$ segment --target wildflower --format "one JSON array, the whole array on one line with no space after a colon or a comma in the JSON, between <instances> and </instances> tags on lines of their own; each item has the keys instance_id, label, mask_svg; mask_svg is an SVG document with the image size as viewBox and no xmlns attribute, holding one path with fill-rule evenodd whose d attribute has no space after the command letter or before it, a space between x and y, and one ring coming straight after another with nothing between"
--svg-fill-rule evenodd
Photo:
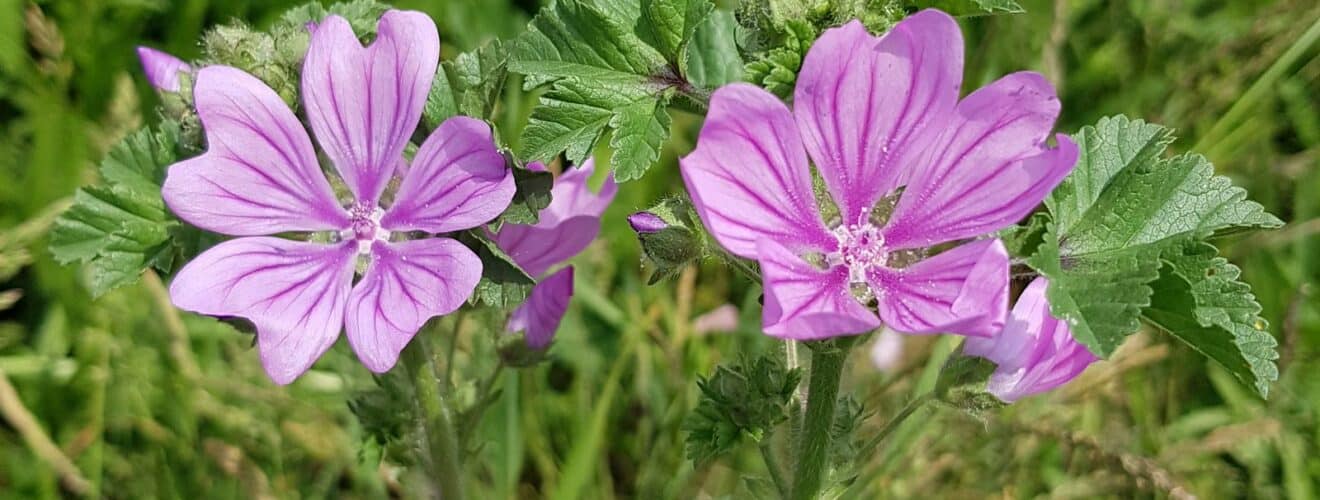
<instances>
[{"instance_id":1,"label":"wildflower","mask_svg":"<svg viewBox=\"0 0 1320 500\"><path fill-rule=\"evenodd\" d=\"M550 268L569 259L587 247L599 233L601 216L618 191L613 178L607 178L598 193L593 193L587 183L595 169L590 159L578 168L567 171L556 179L551 191L552 199L550 205L540 212L538 222L533 225L506 224L493 238L497 245L528 273L541 278L524 304L514 311L506 327L509 332L523 332L528 346L538 350L548 347L573 295L573 269L570 265L546 276ZM546 167L539 163L530 163L529 169L544 171Z\"/></svg>"},{"instance_id":2,"label":"wildflower","mask_svg":"<svg viewBox=\"0 0 1320 500\"><path fill-rule=\"evenodd\" d=\"M287 384L307 370L336 340L342 327L361 362L374 373L388 371L419 328L430 318L454 311L470 296L481 274L482 263L471 250L451 238L408 238L471 228L488 222L504 210L515 192L513 180L485 122L465 117L450 118L422 143L389 203L385 187L406 162L402 153L418 122L440 58L436 25L421 13L390 11L381 18L376 40L364 49L344 18L329 16L312 35L302 74L303 103L311 129L352 196L341 204L320 166L311 141L295 115L270 88L251 75L231 67L211 66L199 70L193 95L209 148L205 154L170 167L163 191L166 203L181 219L206 230L238 237L210 248L180 270L169 290L176 306L207 315L245 317L256 325L258 350L267 373L276 383ZM260 235L315 232L307 242Z\"/></svg>"},{"instance_id":3,"label":"wildflower","mask_svg":"<svg viewBox=\"0 0 1320 500\"><path fill-rule=\"evenodd\" d=\"M1098 358L1084 346L1075 341L1067 324L1052 316L1046 296L1048 280L1042 277L1033 281L1020 296L1002 331L990 338L969 338L964 345L964 352L969 355L983 357L999 365L988 381L987 391L1006 402L1011 402L1026 396L1047 391L1069 382Z\"/></svg>"},{"instance_id":4,"label":"wildflower","mask_svg":"<svg viewBox=\"0 0 1320 500\"><path fill-rule=\"evenodd\" d=\"M1069 172L1079 153L1075 143L1061 134L1052 150L1045 145L1060 107L1053 88L1039 73L1013 73L958 100L964 47L955 20L938 10L926 10L907 18L881 38L871 37L859 21L826 31L808 52L798 79L792 112L772 95L751 85L733 84L715 91L696 149L681 161L683 177L701 218L718 241L733 254L760 261L765 292L763 327L768 335L787 338L816 339L871 331L882 323L902 333L954 333L986 337L1000 330L1007 312L1008 255L1001 242L993 238L966 240L989 234L1025 217ZM808 158L812 160L840 216L826 222L816 201ZM930 247L958 245L930 256Z\"/></svg>"},{"instance_id":5,"label":"wildflower","mask_svg":"<svg viewBox=\"0 0 1320 500\"><path fill-rule=\"evenodd\" d=\"M190 72L191 68L187 63L168 53L146 47L138 46L137 52L141 65L149 83L158 90L166 92L180 92L180 74Z\"/></svg>"}]
</instances>

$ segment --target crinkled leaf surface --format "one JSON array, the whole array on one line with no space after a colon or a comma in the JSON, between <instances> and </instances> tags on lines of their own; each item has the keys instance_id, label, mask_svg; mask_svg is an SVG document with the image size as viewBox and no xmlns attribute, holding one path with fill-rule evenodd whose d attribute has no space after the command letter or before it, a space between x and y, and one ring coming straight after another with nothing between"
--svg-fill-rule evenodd
<instances>
[{"instance_id":1,"label":"crinkled leaf surface","mask_svg":"<svg viewBox=\"0 0 1320 500\"><path fill-rule=\"evenodd\" d=\"M1276 340L1267 330L1268 324L1259 314L1261 309L1249 285L1239 280L1240 270L1217 254L1217 248L1203 242L1190 242L1164 252L1164 265L1157 280L1151 285L1154 290L1151 305L1142 312L1146 319L1224 367L1244 384L1254 388L1263 397L1268 395L1269 383L1278 378Z\"/></svg>"},{"instance_id":2,"label":"crinkled leaf surface","mask_svg":"<svg viewBox=\"0 0 1320 500\"><path fill-rule=\"evenodd\" d=\"M1201 155L1185 154L1165 159L1164 150L1171 140L1171 133L1163 127L1119 117L1104 119L1074 136L1083 152L1074 171L1046 201L1054 220L1029 264L1051 280L1048 295L1055 315L1068 321L1077 340L1102 357L1108 357L1128 335L1136 331L1141 311L1151 304L1151 283L1160 277L1159 264L1162 252L1219 233L1243 229L1276 227L1282 224L1225 177L1215 175L1213 168Z\"/></svg>"},{"instance_id":3,"label":"crinkled leaf surface","mask_svg":"<svg viewBox=\"0 0 1320 500\"><path fill-rule=\"evenodd\" d=\"M697 92L683 68L693 39L712 10L709 0L656 0L645 2L563 0L543 9L530 24L528 30L514 42L509 62L510 70L525 75L528 89L548 85L531 115L522 136L523 156L535 160L549 160L562 152L575 164L582 163L606 130L615 131L611 144L616 150L610 165L620 182L639 178L659 156L660 149L669 133L669 118L664 116L673 94Z\"/></svg>"},{"instance_id":4,"label":"crinkled leaf surface","mask_svg":"<svg viewBox=\"0 0 1320 500\"><path fill-rule=\"evenodd\" d=\"M96 297L116 287L135 281L148 266L168 267L173 253L169 232L178 223L167 210L160 195L160 187L166 167L178 160L179 128L175 122L165 122L155 130L145 128L133 133L114 146L100 166L100 172L106 184L83 187L74 194L74 204L55 221L50 240L50 252L61 263L81 262L87 264L90 292Z\"/></svg>"}]
</instances>

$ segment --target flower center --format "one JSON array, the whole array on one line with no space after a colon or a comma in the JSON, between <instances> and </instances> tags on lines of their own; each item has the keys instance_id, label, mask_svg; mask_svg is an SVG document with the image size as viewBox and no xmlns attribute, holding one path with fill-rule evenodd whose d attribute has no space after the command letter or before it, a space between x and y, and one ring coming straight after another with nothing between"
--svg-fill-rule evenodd
<instances>
[{"instance_id":1,"label":"flower center","mask_svg":"<svg viewBox=\"0 0 1320 500\"><path fill-rule=\"evenodd\" d=\"M385 211L377 206L360 203L356 203L348 208L351 222L349 227L341 232L340 236L345 240L351 239L357 241L359 254L368 254L374 241L388 241L390 232L380 227L380 221Z\"/></svg>"},{"instance_id":2,"label":"flower center","mask_svg":"<svg viewBox=\"0 0 1320 500\"><path fill-rule=\"evenodd\" d=\"M832 232L838 242L838 250L826 256L829 265L845 265L849 271L849 282L854 285L867 285L867 273L871 268L886 265L888 258L888 253L884 245L884 238L879 229L866 220L855 224L844 224L834 228Z\"/></svg>"}]
</instances>

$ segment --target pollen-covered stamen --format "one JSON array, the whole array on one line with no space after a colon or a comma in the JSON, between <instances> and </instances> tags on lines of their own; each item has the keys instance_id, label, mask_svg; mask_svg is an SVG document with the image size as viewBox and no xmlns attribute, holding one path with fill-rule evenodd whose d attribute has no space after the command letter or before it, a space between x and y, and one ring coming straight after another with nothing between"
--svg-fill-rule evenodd
<instances>
[{"instance_id":1,"label":"pollen-covered stamen","mask_svg":"<svg viewBox=\"0 0 1320 500\"><path fill-rule=\"evenodd\" d=\"M872 268L886 265L888 258L888 253L884 245L885 241L880 229L865 221L854 224L845 224L834 228L832 232L838 242L838 249L827 256L827 262L831 265L845 265L849 271L849 280L852 285L867 285L866 274Z\"/></svg>"},{"instance_id":2,"label":"pollen-covered stamen","mask_svg":"<svg viewBox=\"0 0 1320 500\"><path fill-rule=\"evenodd\" d=\"M348 208L351 222L349 227L341 232L341 238L345 240L353 239L358 243L358 253L363 254L369 253L373 242L378 240L383 241L388 241L391 233L380 226L380 221L384 214L384 210L377 206L360 203L356 203Z\"/></svg>"}]
</instances>

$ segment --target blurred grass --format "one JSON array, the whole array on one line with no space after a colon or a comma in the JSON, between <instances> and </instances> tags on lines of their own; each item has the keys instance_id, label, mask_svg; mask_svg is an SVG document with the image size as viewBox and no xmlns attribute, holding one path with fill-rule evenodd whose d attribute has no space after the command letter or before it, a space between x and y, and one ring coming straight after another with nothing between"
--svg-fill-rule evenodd
<instances>
[{"instance_id":1,"label":"blurred grass","mask_svg":"<svg viewBox=\"0 0 1320 500\"><path fill-rule=\"evenodd\" d=\"M1320 149L1320 4L1304 0L1031 0L1026 14L965 20L968 90L1016 69L1040 69L1058 84L1066 108L1058 129L1070 132L1105 115L1124 113L1179 129L1175 151L1195 147L1289 224L1284 230L1221 241L1223 251L1244 269L1280 342L1282 375L1269 401L1261 401L1192 351L1154 331L1135 336L1117 356L1056 393L1022 402L981 422L936 407L907 422L870 459L852 497L1165 497L1190 492L1206 498L1313 498L1320 487ZM237 19L262 27L295 1L127 0L0 1L0 226L0 397L11 384L29 420L0 405L0 497L53 498L76 492L115 498L306 498L399 496L412 479L396 464L383 463L346 403L353 393L374 383L342 343L289 389L275 388L264 378L247 336L216 321L175 312L164 306L163 286L153 277L92 302L74 269L57 266L45 252L44 229L75 187L96 180L93 166L111 143L141 123L153 121L154 95L138 75L132 47L142 43L187 57L198 56L197 37L208 26ZM676 113L674 137L646 180L625 185L605 220L602 239L580 257L578 294L547 365L504 375L502 395L474 433L480 461L468 469L474 498L684 498L738 495L743 475L764 472L754 446L699 469L683 458L681 420L696 402L694 379L737 353L777 348L758 332L757 289L713 263L689 270L672 282L646 288L635 241L623 218L680 187L675 158L691 149L700 118ZM886 375L855 354L845 385L874 413L863 432L875 432L904 402L927 388L953 340L908 339L901 368ZM519 31L538 2L395 1L396 6L425 9L439 21L446 56ZM459 380L474 380L490 368L490 318L479 316L471 328L440 320L424 334L457 347ZM695 331L694 318L726 303L741 308L737 332L713 334ZM513 85L500 126L516 125L530 101Z\"/></svg>"}]
</instances>

